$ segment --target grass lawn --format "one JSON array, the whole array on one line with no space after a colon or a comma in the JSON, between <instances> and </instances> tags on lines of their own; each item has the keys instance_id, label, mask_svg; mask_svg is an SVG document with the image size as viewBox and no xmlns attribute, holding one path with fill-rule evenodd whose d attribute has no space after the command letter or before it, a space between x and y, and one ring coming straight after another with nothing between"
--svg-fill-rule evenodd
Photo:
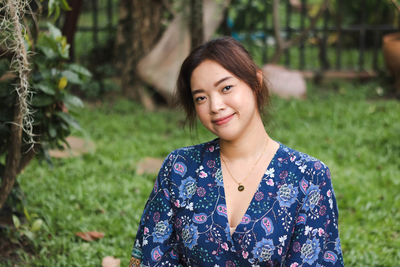
<instances>
[{"instance_id":1,"label":"grass lawn","mask_svg":"<svg viewBox=\"0 0 400 267\"><path fill-rule=\"evenodd\" d=\"M28 211L39 215L45 222L45 227L36 238L36 252L33 257L20 250L22 262L17 265L42 266L100 266L102 257L110 255L121 259L121 266L127 266L138 223L146 200L152 188L154 175L136 175L136 163L144 157L164 157L173 149L209 140L215 138L201 127L192 135L182 128L183 114L177 111L163 110L149 113L144 111L139 105L120 99L113 104L106 103L99 107L87 107L79 111L78 119L97 148L96 152L78 158L54 160L54 167L36 161L29 165L19 179L22 188L26 195ZM377 83L360 84L356 83L333 83L319 86L310 85L308 99L303 101L273 98L268 122L266 127L273 138L291 147L321 159L330 167L340 212L340 233L346 266L396 266L400 261L400 106L399 101L383 99L376 94ZM76 232L93 230L104 232L106 237L98 241L86 242L75 236ZM5 262L4 266L12 266L12 262Z\"/></svg>"}]
</instances>

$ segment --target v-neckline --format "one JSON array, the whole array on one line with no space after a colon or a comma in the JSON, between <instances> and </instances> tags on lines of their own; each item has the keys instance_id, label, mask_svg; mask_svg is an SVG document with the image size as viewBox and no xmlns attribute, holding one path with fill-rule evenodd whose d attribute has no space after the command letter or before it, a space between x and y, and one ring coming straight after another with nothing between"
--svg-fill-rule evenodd
<instances>
[{"instance_id":1,"label":"v-neckline","mask_svg":"<svg viewBox=\"0 0 400 267\"><path fill-rule=\"evenodd\" d=\"M228 235L232 238L235 233L237 232L238 228L242 225L243 219L244 218L246 214L248 214L249 209L254 201L255 195L259 192L261 185L261 184L264 180L267 172L271 167L277 156L282 147L282 144L278 141L272 140L279 144L278 148L275 152L273 156L267 166L259 183L257 187L257 189L254 193L250 201L248 206L245 211L239 223L236 227L231 227L236 229L232 232L232 234L230 230L231 228L229 221L229 217L227 212L225 217L226 217L226 221L227 227L225 225L225 228L229 231ZM218 166L217 166L221 171L222 180L222 184L224 185L224 181L223 176L221 160L221 149L219 143L219 139L217 138L216 140L218 144L218 160L217 162ZM226 201L225 187L223 185L222 188L222 194L223 198L222 202L225 206L227 211L228 211L228 208Z\"/></svg>"}]
</instances>

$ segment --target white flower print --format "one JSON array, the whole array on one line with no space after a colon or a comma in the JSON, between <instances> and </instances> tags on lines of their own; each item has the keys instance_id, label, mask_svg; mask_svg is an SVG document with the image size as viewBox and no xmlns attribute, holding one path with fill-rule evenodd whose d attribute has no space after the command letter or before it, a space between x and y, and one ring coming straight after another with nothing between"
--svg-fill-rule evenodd
<instances>
[{"instance_id":1,"label":"white flower print","mask_svg":"<svg viewBox=\"0 0 400 267\"><path fill-rule=\"evenodd\" d=\"M305 229L305 235L307 235L314 229L312 227L308 226L306 226Z\"/></svg>"},{"instance_id":2,"label":"white flower print","mask_svg":"<svg viewBox=\"0 0 400 267\"><path fill-rule=\"evenodd\" d=\"M171 208L167 214L167 216L171 217L173 214L173 212Z\"/></svg>"},{"instance_id":3,"label":"white flower print","mask_svg":"<svg viewBox=\"0 0 400 267\"><path fill-rule=\"evenodd\" d=\"M191 210L189 211L193 211L193 202L189 203L186 207L186 209Z\"/></svg>"},{"instance_id":4,"label":"white flower print","mask_svg":"<svg viewBox=\"0 0 400 267\"><path fill-rule=\"evenodd\" d=\"M279 242L283 244L283 246L286 239L287 239L287 235L282 235L284 236L279 237Z\"/></svg>"},{"instance_id":5,"label":"white flower print","mask_svg":"<svg viewBox=\"0 0 400 267\"><path fill-rule=\"evenodd\" d=\"M274 168L272 168L268 169L265 173L265 175L266 175L272 178L274 177L274 172L275 172Z\"/></svg>"},{"instance_id":6,"label":"white flower print","mask_svg":"<svg viewBox=\"0 0 400 267\"><path fill-rule=\"evenodd\" d=\"M298 167L302 174L303 173L304 173L306 169L306 165L303 165Z\"/></svg>"}]
</instances>

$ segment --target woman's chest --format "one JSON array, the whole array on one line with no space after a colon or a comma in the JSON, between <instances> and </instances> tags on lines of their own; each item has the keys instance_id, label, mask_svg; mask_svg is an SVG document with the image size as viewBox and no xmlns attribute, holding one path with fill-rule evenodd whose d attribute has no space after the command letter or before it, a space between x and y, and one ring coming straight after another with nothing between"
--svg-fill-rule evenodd
<instances>
[{"instance_id":1,"label":"woman's chest","mask_svg":"<svg viewBox=\"0 0 400 267\"><path fill-rule=\"evenodd\" d=\"M276 190L269 191L263 186L255 193L232 236L229 227L228 216L223 187L213 184L209 186L197 185L191 198L180 202L180 206L176 210L174 221L174 227L180 253L192 261L193 267L197 262L201 266L207 266L220 261L235 260L237 264L252 264L270 261L280 262L287 249L296 215L296 204L282 209L276 197Z\"/></svg>"}]
</instances>

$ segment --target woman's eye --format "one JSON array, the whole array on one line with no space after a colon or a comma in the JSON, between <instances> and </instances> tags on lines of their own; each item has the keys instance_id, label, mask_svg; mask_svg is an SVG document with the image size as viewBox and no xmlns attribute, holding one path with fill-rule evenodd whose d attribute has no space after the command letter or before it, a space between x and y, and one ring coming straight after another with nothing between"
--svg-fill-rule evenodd
<instances>
[{"instance_id":1,"label":"woman's eye","mask_svg":"<svg viewBox=\"0 0 400 267\"><path fill-rule=\"evenodd\" d=\"M205 97L203 96L199 96L201 97L196 97L195 100L195 102L200 103L204 100L205 100Z\"/></svg>"},{"instance_id":2,"label":"woman's eye","mask_svg":"<svg viewBox=\"0 0 400 267\"><path fill-rule=\"evenodd\" d=\"M230 85L226 86L221 90L224 92L228 91L233 87Z\"/></svg>"}]
</instances>

